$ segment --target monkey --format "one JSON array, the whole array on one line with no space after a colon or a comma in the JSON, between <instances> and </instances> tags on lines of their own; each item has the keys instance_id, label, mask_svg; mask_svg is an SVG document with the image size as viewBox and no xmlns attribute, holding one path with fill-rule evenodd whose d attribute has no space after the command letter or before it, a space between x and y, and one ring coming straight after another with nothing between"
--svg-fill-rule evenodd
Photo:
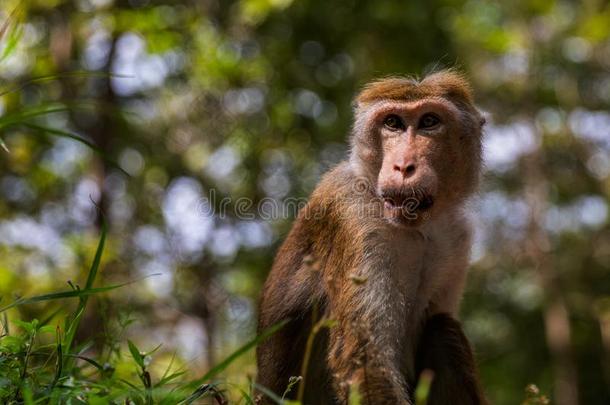
<instances>
[{"instance_id":1,"label":"monkey","mask_svg":"<svg viewBox=\"0 0 610 405\"><path fill-rule=\"evenodd\" d=\"M472 405L486 404L471 348L457 317L468 265L472 232L467 207L479 184L482 162L482 134L485 120L474 104L472 87L461 73L450 69L432 73L419 80L402 76L383 78L365 85L355 99L349 157L325 174L298 215L287 237L279 249L261 294L258 325L259 333L285 320L286 325L257 346L258 377L258 403L270 403L269 391L281 396L292 377L303 375L303 404L347 404L350 393L359 392L363 404L414 404L414 388L425 369L433 374L427 403L431 405L457 404ZM313 336L311 331L322 318L331 324ZM286 397L295 398L298 391L291 390ZM303 371L305 354L311 356ZM308 340L314 337L308 350Z\"/></svg>"}]
</instances>

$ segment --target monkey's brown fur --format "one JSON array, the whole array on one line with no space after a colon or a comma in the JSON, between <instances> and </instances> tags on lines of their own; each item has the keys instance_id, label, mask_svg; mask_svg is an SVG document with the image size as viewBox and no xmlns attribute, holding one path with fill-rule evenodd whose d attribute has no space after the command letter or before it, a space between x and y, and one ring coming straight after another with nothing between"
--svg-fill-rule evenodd
<instances>
[{"instance_id":1,"label":"monkey's brown fur","mask_svg":"<svg viewBox=\"0 0 610 405\"><path fill-rule=\"evenodd\" d=\"M425 78L421 81L411 78L399 77L389 77L374 81L366 85L356 99L358 103L367 103L378 100L386 99L411 101L412 100L438 96L458 99L469 104L473 104L472 90L469 84L461 74L451 71L443 71L431 75Z\"/></svg>"},{"instance_id":2,"label":"monkey's brown fur","mask_svg":"<svg viewBox=\"0 0 610 405\"><path fill-rule=\"evenodd\" d=\"M428 404L484 404L485 400L479 388L471 349L455 318L464 283L470 245L470 227L462 208L478 183L481 161L481 116L474 106L470 87L462 76L451 71L442 71L431 75L420 81L404 78L387 78L368 84L357 98L351 158L326 174L299 215L291 231L279 251L262 293L259 320L259 332L283 320L290 320L287 325L257 348L258 374L257 383L280 395L284 392L290 376L300 376L306 341L317 316L335 320L335 324L316 338L305 380L305 404L345 404L351 389L359 389L365 404L411 404L414 386L423 368L432 369L436 374ZM403 126L397 129L390 126L389 116L398 117ZM416 202L412 212L404 210L411 198ZM436 119L438 123L431 127L426 125ZM260 402L267 402L261 393Z\"/></svg>"}]
</instances>

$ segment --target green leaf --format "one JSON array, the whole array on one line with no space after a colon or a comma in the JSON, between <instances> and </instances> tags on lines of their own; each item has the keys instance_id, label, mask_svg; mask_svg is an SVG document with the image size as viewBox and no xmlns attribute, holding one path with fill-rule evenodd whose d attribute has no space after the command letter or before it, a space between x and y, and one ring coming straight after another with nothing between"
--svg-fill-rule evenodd
<instances>
[{"instance_id":1,"label":"green leaf","mask_svg":"<svg viewBox=\"0 0 610 405\"><path fill-rule=\"evenodd\" d=\"M128 346L131 354L134 359L138 365L142 368L144 368L144 359L140 351L139 350L131 340L128 340Z\"/></svg>"},{"instance_id":2,"label":"green leaf","mask_svg":"<svg viewBox=\"0 0 610 405\"><path fill-rule=\"evenodd\" d=\"M13 323L18 326L22 328L22 329L30 334L36 331L38 322L36 318L30 322L23 321L19 320L14 320Z\"/></svg>"},{"instance_id":3,"label":"green leaf","mask_svg":"<svg viewBox=\"0 0 610 405\"><path fill-rule=\"evenodd\" d=\"M24 344L24 340L18 336L4 336L0 341L0 347L4 350L2 351L7 351L11 353L17 353L21 351Z\"/></svg>"},{"instance_id":4,"label":"green leaf","mask_svg":"<svg viewBox=\"0 0 610 405\"><path fill-rule=\"evenodd\" d=\"M38 333L54 333L55 331L55 327L51 325L44 325L38 329Z\"/></svg>"}]
</instances>

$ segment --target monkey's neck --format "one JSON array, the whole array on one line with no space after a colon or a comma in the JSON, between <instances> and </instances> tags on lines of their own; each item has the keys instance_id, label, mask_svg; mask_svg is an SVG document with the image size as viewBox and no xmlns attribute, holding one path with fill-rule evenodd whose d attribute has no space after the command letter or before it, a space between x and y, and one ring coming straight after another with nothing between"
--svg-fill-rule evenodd
<instances>
[{"instance_id":1,"label":"monkey's neck","mask_svg":"<svg viewBox=\"0 0 610 405\"><path fill-rule=\"evenodd\" d=\"M460 228L466 226L467 227L469 214L466 207L466 203L462 202L454 205L450 208L439 210L435 213L433 217L423 222L415 228L427 240L432 240L450 234L454 233L453 229L456 227Z\"/></svg>"}]
</instances>

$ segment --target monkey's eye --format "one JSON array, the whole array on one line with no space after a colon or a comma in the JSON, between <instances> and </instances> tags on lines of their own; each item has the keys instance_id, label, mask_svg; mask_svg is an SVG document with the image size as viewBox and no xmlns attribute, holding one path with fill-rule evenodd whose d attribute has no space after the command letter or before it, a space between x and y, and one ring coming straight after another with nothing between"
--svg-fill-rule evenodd
<instances>
[{"instance_id":1,"label":"monkey's eye","mask_svg":"<svg viewBox=\"0 0 610 405\"><path fill-rule=\"evenodd\" d=\"M391 115L387 116L384 121L384 125L388 128L394 131L397 131L405 128L400 118L396 115Z\"/></svg>"},{"instance_id":2,"label":"monkey's eye","mask_svg":"<svg viewBox=\"0 0 610 405\"><path fill-rule=\"evenodd\" d=\"M422 116L419 122L418 127L420 129L432 129L438 125L440 124L440 120L436 115L429 113L427 113Z\"/></svg>"}]
</instances>

